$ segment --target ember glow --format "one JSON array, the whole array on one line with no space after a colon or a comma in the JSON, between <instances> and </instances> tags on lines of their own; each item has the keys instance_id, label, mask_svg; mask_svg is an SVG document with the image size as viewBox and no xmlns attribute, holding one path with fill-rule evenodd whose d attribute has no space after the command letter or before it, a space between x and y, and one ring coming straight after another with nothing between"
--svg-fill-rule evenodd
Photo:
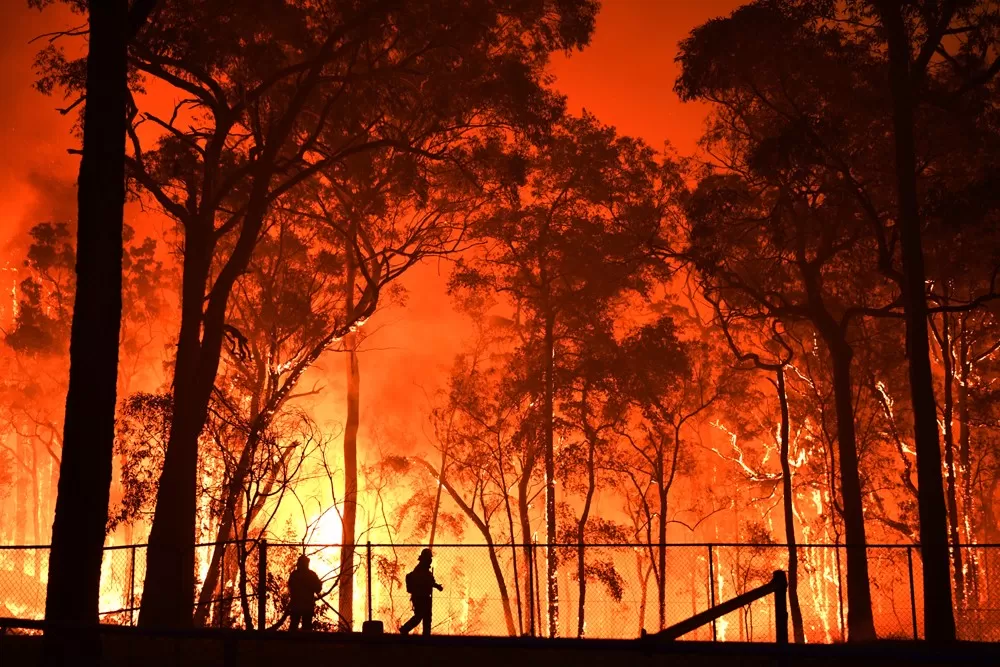
<instances>
[{"instance_id":1,"label":"ember glow","mask_svg":"<svg viewBox=\"0 0 1000 667\"><path fill-rule=\"evenodd\" d=\"M985 0L936 18L940 2L899 18L902 42L890 42L890 12L879 2L580 2L471 0L481 21L417 1L367 14L345 0L269 3L271 15L229 19L226 1L160 0L130 46L123 271L112 476L98 602L105 624L283 628L289 604L286 582L302 554L322 581L317 628L358 630L370 614L395 632L412 611L404 580L425 545L434 551L434 633L629 638L656 632L789 573L790 637L801 643L926 637L951 618L960 639L1000 641L1000 593L987 584L1000 573L1000 424L997 413L1000 126L998 6ZM0 66L11 74L0 122L7 149L0 173L0 617L43 619L64 444L74 307L79 307L77 185L86 94L87 20L66 1L39 10L14 1L3 6ZM773 600L765 597L690 633L685 639L770 642L776 638ZM900 44L918 71L905 115L892 78ZM933 17L952 31L924 29Z\"/></svg>"}]
</instances>

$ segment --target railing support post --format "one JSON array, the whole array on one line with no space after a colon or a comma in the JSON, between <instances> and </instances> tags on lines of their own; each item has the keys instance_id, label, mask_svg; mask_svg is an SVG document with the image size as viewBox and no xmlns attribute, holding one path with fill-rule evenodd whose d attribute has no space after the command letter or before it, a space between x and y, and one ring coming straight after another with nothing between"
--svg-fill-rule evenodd
<instances>
[{"instance_id":1,"label":"railing support post","mask_svg":"<svg viewBox=\"0 0 1000 667\"><path fill-rule=\"evenodd\" d=\"M128 601L130 626L134 626L135 575L136 555L136 549L135 545L132 545L130 551L130 573L129 596Z\"/></svg>"},{"instance_id":2,"label":"railing support post","mask_svg":"<svg viewBox=\"0 0 1000 667\"><path fill-rule=\"evenodd\" d=\"M773 573L775 619L776 639L776 643L780 645L788 645L788 636L787 577L784 571L778 570Z\"/></svg>"},{"instance_id":3,"label":"railing support post","mask_svg":"<svg viewBox=\"0 0 1000 667\"><path fill-rule=\"evenodd\" d=\"M908 545L907 549L908 569L911 615L913 640L919 639L918 635L917 614L915 604L915 591L913 566L912 547Z\"/></svg>"},{"instance_id":4,"label":"railing support post","mask_svg":"<svg viewBox=\"0 0 1000 667\"><path fill-rule=\"evenodd\" d=\"M709 544L708 549L709 585L710 593L710 607L716 606L715 591L714 561L713 559L713 546ZM712 633L712 642L717 641L717 630L716 621L714 618L711 623Z\"/></svg>"},{"instance_id":5,"label":"railing support post","mask_svg":"<svg viewBox=\"0 0 1000 667\"><path fill-rule=\"evenodd\" d=\"M368 617L369 622L373 620L372 589L372 546L369 539L366 544L366 565L367 579L367 595Z\"/></svg>"},{"instance_id":6,"label":"railing support post","mask_svg":"<svg viewBox=\"0 0 1000 667\"><path fill-rule=\"evenodd\" d=\"M260 539L258 546L258 583L257 587L258 605L258 613L257 622L258 630L263 631L266 627L266 612L267 592L266 588L267 568L267 539Z\"/></svg>"}]
</instances>

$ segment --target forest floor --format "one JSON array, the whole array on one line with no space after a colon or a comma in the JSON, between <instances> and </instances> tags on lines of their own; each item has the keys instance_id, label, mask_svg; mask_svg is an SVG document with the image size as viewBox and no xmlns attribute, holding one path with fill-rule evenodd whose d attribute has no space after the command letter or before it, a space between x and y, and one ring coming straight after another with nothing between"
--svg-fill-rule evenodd
<instances>
[{"instance_id":1,"label":"forest floor","mask_svg":"<svg viewBox=\"0 0 1000 667\"><path fill-rule=\"evenodd\" d=\"M728 667L764 667L794 665L821 667L849 664L853 667L891 667L916 664L933 665L1000 665L1000 644L960 643L947 647L934 647L918 642L881 642L865 645L806 645L781 647L771 644L691 642L655 643L637 640L557 639L436 636L431 638L392 635L372 636L315 633L309 634L203 631L155 636L135 629L123 629L103 634L101 666L140 665L151 667L207 666L218 667L316 667L327 665L406 667L438 667L446 664L467 667L655 667L702 667L721 665ZM10 634L0 637L0 666L41 666L42 637Z\"/></svg>"}]
</instances>

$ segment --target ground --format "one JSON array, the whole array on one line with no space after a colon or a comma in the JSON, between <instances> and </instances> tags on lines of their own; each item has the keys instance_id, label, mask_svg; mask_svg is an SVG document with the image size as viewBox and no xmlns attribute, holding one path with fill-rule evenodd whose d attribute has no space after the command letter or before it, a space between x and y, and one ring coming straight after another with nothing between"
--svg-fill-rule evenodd
<instances>
[{"instance_id":1,"label":"ground","mask_svg":"<svg viewBox=\"0 0 1000 667\"><path fill-rule=\"evenodd\" d=\"M359 635L267 633L204 631L154 636L127 628L104 633L102 666L139 665L146 667L200 666L225 667L352 665L362 666L437 667L456 664L465 667L605 667L667 667L723 665L730 667L801 665L820 667L839 665L892 667L915 664L938 665L979 665L1000 664L1000 645L964 643L938 649L919 642L884 642L862 646L846 645L778 646L771 644L753 644L694 642L655 643L636 640L600 640L463 637L402 637L395 635L368 637ZM34 636L0 635L0 665L30 667L40 665L41 637Z\"/></svg>"}]
</instances>

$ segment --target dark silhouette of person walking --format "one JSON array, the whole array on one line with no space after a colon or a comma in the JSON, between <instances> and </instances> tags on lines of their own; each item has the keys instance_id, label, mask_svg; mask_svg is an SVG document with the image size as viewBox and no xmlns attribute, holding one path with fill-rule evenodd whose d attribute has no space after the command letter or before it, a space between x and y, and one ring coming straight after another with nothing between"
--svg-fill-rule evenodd
<instances>
[{"instance_id":1,"label":"dark silhouette of person walking","mask_svg":"<svg viewBox=\"0 0 1000 667\"><path fill-rule=\"evenodd\" d=\"M290 630L295 631L299 629L300 623L303 630L308 632L312 629L315 601L322 589L321 581L314 571L309 568L309 558L303 555L298 558L296 568L291 574L288 581L288 588L290 599L289 607L290 625Z\"/></svg>"},{"instance_id":2,"label":"dark silhouette of person walking","mask_svg":"<svg viewBox=\"0 0 1000 667\"><path fill-rule=\"evenodd\" d=\"M422 622L423 626L423 635L429 635L431 631L432 605L432 591L433 587L443 592L443 586L435 581L433 573L431 569L432 553L430 549L426 548L421 551L416 567L405 577L406 589L410 596L415 615L400 628L401 634L407 634Z\"/></svg>"}]
</instances>

